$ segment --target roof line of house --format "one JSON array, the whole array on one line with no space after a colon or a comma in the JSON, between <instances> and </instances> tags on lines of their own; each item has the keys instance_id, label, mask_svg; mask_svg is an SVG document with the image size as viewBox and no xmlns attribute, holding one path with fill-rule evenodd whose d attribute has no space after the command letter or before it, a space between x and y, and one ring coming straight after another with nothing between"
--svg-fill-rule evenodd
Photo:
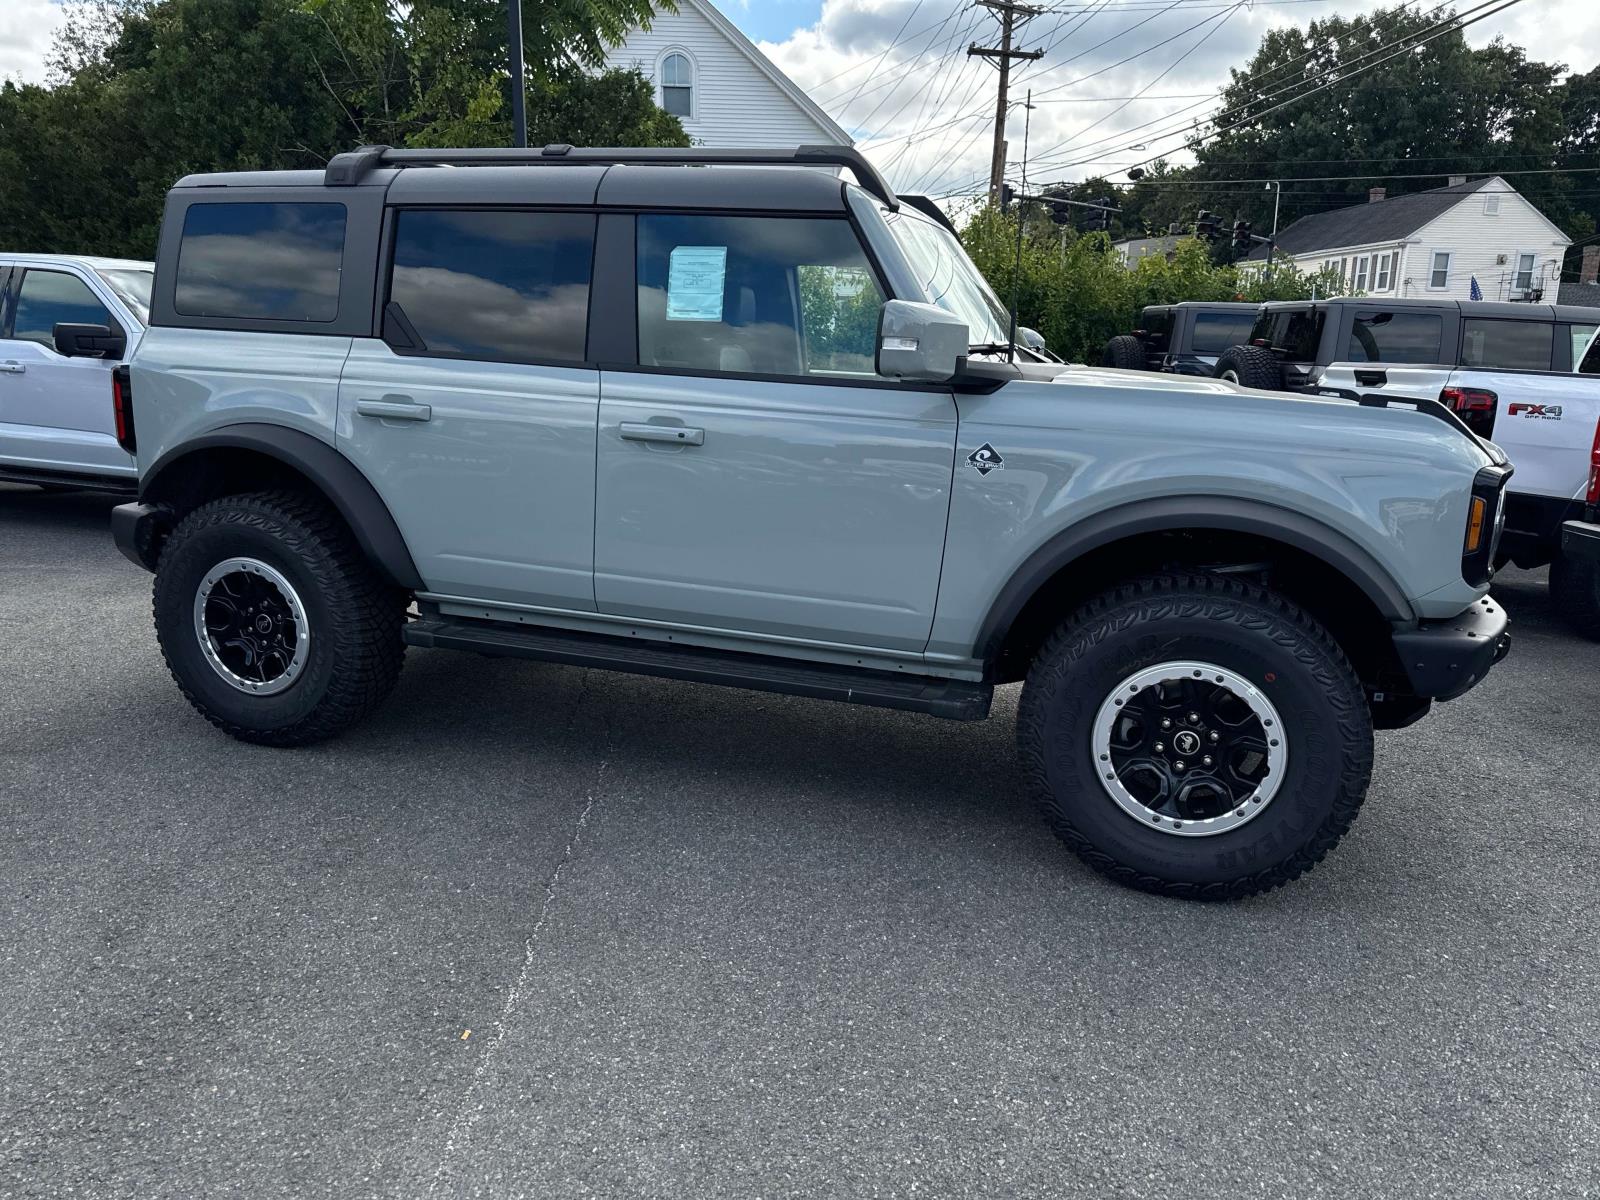
<instances>
[{"instance_id":1,"label":"roof line of house","mask_svg":"<svg viewBox=\"0 0 1600 1200\"><path fill-rule=\"evenodd\" d=\"M707 0L678 0L678 4L692 7L703 16L761 71L825 131L843 144L853 146L854 139L765 55L744 33Z\"/></svg>"}]
</instances>

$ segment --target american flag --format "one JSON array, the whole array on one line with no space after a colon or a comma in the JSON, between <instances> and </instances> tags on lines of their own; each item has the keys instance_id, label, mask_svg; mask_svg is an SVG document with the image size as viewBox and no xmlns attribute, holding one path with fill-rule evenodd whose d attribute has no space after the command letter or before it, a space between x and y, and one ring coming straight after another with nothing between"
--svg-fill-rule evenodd
<instances>
[{"instance_id":1,"label":"american flag","mask_svg":"<svg viewBox=\"0 0 1600 1200\"><path fill-rule=\"evenodd\" d=\"M1470 289L1469 296L1472 301L1479 301L1483 300L1483 293L1475 275L1470 278Z\"/></svg>"}]
</instances>

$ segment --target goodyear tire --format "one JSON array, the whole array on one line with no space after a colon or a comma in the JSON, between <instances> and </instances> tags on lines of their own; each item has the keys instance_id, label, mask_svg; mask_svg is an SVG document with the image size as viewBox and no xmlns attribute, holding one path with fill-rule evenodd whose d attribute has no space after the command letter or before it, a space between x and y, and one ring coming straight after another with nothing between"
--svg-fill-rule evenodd
<instances>
[{"instance_id":1,"label":"goodyear tire","mask_svg":"<svg viewBox=\"0 0 1600 1200\"><path fill-rule=\"evenodd\" d=\"M1600 561L1568 558L1556 557L1550 568L1549 585L1553 603L1560 616L1575 630L1592 639L1600 640Z\"/></svg>"},{"instance_id":2,"label":"goodyear tire","mask_svg":"<svg viewBox=\"0 0 1600 1200\"><path fill-rule=\"evenodd\" d=\"M164 659L187 700L214 725L240 740L276 746L303 745L335 736L374 709L392 689L403 663L404 597L372 570L335 514L319 501L290 491L224 497L193 510L180 521L162 548L153 590L154 619Z\"/></svg>"},{"instance_id":3,"label":"goodyear tire","mask_svg":"<svg viewBox=\"0 0 1600 1200\"><path fill-rule=\"evenodd\" d=\"M1101 365L1118 369L1143 370L1147 368L1146 354L1143 343L1137 338L1130 335L1122 335L1109 339L1104 348Z\"/></svg>"},{"instance_id":4,"label":"goodyear tire","mask_svg":"<svg viewBox=\"0 0 1600 1200\"><path fill-rule=\"evenodd\" d=\"M1018 734L1023 770L1050 826L1082 860L1122 884L1173 897L1222 900L1267 891L1302 875L1332 850L1357 816L1371 776L1373 724L1359 679L1330 634L1301 609L1267 589L1218 576L1170 575L1131 582L1088 603L1052 636L1036 657L1022 693Z\"/></svg>"},{"instance_id":5,"label":"goodyear tire","mask_svg":"<svg viewBox=\"0 0 1600 1200\"><path fill-rule=\"evenodd\" d=\"M1244 387L1262 390L1283 390L1284 376L1282 364L1270 350L1255 346L1234 346L1224 351L1218 360L1214 373L1216 378L1232 382Z\"/></svg>"}]
</instances>

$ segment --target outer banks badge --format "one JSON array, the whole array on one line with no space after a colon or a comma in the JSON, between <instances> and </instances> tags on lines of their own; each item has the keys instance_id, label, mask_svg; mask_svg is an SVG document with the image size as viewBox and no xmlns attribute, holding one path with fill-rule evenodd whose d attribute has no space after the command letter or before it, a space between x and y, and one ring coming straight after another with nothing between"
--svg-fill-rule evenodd
<instances>
[{"instance_id":1,"label":"outer banks badge","mask_svg":"<svg viewBox=\"0 0 1600 1200\"><path fill-rule=\"evenodd\" d=\"M980 475L985 476L992 471L1004 469L1004 461L1001 455L989 444L985 443L969 455L966 460Z\"/></svg>"}]
</instances>

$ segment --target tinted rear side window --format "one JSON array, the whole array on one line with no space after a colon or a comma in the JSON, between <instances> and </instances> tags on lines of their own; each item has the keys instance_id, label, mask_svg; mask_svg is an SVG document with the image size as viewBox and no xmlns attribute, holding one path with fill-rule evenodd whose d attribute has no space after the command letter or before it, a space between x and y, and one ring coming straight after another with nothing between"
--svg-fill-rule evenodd
<instances>
[{"instance_id":1,"label":"tinted rear side window","mask_svg":"<svg viewBox=\"0 0 1600 1200\"><path fill-rule=\"evenodd\" d=\"M186 211L176 273L174 307L180 314L199 317L264 319L313 323L331 322L337 317L346 216L343 203L194 203Z\"/></svg>"},{"instance_id":2,"label":"tinted rear side window","mask_svg":"<svg viewBox=\"0 0 1600 1200\"><path fill-rule=\"evenodd\" d=\"M56 323L85 323L111 326L112 322L109 312L82 280L66 272L27 269L17 297L13 337L53 347L53 328Z\"/></svg>"},{"instance_id":3,"label":"tinted rear side window","mask_svg":"<svg viewBox=\"0 0 1600 1200\"><path fill-rule=\"evenodd\" d=\"M1310 362L1317 358L1325 313L1320 310L1280 310L1263 312L1257 316L1250 330L1248 339L1251 343L1262 342L1271 348L1285 352L1295 361Z\"/></svg>"},{"instance_id":4,"label":"tinted rear side window","mask_svg":"<svg viewBox=\"0 0 1600 1200\"><path fill-rule=\"evenodd\" d=\"M1366 311L1356 313L1347 349L1348 360L1359 362L1412 363L1436 363L1440 362L1443 331L1442 317L1432 314L1377 312Z\"/></svg>"},{"instance_id":5,"label":"tinted rear side window","mask_svg":"<svg viewBox=\"0 0 1600 1200\"><path fill-rule=\"evenodd\" d=\"M1468 319L1463 322L1461 363L1468 366L1506 369L1551 370L1554 345L1554 324L1535 321Z\"/></svg>"},{"instance_id":6,"label":"tinted rear side window","mask_svg":"<svg viewBox=\"0 0 1600 1200\"><path fill-rule=\"evenodd\" d=\"M1173 313L1170 309L1146 309L1140 314L1139 327L1146 333L1145 342L1147 350L1163 353L1169 346Z\"/></svg>"},{"instance_id":7,"label":"tinted rear side window","mask_svg":"<svg viewBox=\"0 0 1600 1200\"><path fill-rule=\"evenodd\" d=\"M396 227L390 300L399 304L431 354L495 361L530 362L583 362L596 224L594 215L505 211L418 211L400 212Z\"/></svg>"},{"instance_id":8,"label":"tinted rear side window","mask_svg":"<svg viewBox=\"0 0 1600 1200\"><path fill-rule=\"evenodd\" d=\"M1230 347L1248 342L1255 319L1254 313L1235 314L1213 313L1201 313L1196 315L1191 349L1198 354L1219 354Z\"/></svg>"}]
</instances>

